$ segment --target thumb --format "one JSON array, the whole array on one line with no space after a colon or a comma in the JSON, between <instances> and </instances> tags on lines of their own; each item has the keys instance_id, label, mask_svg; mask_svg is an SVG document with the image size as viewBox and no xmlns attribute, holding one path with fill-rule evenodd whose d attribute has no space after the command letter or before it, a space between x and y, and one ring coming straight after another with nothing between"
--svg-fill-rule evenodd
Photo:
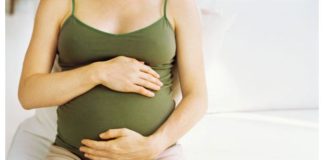
<instances>
[{"instance_id":1,"label":"thumb","mask_svg":"<svg viewBox=\"0 0 324 160\"><path fill-rule=\"evenodd\" d=\"M125 131L127 130L122 128L120 129L109 129L108 131L104 132L99 135L101 137L99 138L106 139L110 139L119 137L124 136L125 136L127 131Z\"/></svg>"}]
</instances>

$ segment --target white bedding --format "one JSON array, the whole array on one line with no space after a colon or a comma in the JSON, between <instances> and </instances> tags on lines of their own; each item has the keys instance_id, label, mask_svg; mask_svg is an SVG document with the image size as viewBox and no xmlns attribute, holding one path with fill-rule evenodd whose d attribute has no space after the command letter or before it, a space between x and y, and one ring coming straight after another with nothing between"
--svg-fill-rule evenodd
<instances>
[{"instance_id":1,"label":"white bedding","mask_svg":"<svg viewBox=\"0 0 324 160\"><path fill-rule=\"evenodd\" d=\"M207 115L198 125L181 140L188 160L269 160L318 160L317 153L318 132L317 123L317 110L283 110L281 111L253 112L229 113L224 113Z\"/></svg>"},{"instance_id":2,"label":"white bedding","mask_svg":"<svg viewBox=\"0 0 324 160\"><path fill-rule=\"evenodd\" d=\"M317 116L318 110L287 110L285 111L251 112L231 113L226 113L208 114L187 134L180 141L183 145L187 160L280 160L317 160L317 143L318 139ZM42 160L46 154L48 147L54 139L56 129L41 122L35 116L24 121L20 126L15 136L8 154L8 160Z\"/></svg>"}]
</instances>

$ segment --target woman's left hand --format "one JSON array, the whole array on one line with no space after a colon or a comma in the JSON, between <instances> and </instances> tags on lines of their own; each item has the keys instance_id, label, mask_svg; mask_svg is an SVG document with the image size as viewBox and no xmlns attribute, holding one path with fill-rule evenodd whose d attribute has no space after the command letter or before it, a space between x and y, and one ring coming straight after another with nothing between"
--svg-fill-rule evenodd
<instances>
[{"instance_id":1,"label":"woman's left hand","mask_svg":"<svg viewBox=\"0 0 324 160\"><path fill-rule=\"evenodd\" d=\"M155 158L161 152L158 146L148 137L143 136L136 132L126 128L119 129L111 129L105 132L100 134L100 138L105 139L104 141L97 141L88 139L84 139L80 142L85 146L80 147L80 151L85 153L85 157L94 160L120 160L118 159L127 160L129 159L134 160L150 160Z\"/></svg>"}]
</instances>

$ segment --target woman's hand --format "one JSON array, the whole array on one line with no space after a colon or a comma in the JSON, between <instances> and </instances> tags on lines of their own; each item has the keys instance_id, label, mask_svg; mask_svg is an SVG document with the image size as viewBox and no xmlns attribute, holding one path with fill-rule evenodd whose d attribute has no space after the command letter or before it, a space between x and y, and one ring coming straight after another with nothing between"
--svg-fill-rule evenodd
<instances>
[{"instance_id":1,"label":"woman's hand","mask_svg":"<svg viewBox=\"0 0 324 160\"><path fill-rule=\"evenodd\" d=\"M144 64L144 62L137 60L133 58L122 56L117 57L107 61L101 62L97 62L98 66L95 73L97 78L98 84L101 84L113 90L124 92L133 92L141 94L145 96L153 97L155 93L147 89L158 90L163 85L159 78L160 78L159 74L150 67Z\"/></svg>"},{"instance_id":2,"label":"woman's hand","mask_svg":"<svg viewBox=\"0 0 324 160\"><path fill-rule=\"evenodd\" d=\"M85 153L85 157L89 158L93 160L120 160L118 159L125 160L150 160L156 158L160 153L162 149L152 140L148 137L143 136L136 132L126 128L119 129L111 129L99 135L102 139L106 139L106 141L97 141L85 139L81 141L85 146L80 147L80 151Z\"/></svg>"}]
</instances>

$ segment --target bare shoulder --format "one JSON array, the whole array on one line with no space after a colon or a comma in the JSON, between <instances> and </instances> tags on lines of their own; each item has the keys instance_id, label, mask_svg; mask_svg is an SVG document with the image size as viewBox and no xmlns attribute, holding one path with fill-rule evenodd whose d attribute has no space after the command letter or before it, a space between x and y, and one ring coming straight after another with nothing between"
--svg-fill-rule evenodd
<instances>
[{"instance_id":1,"label":"bare shoulder","mask_svg":"<svg viewBox=\"0 0 324 160\"><path fill-rule=\"evenodd\" d=\"M194 23L199 23L200 16L199 9L198 4L197 6L196 0L168 0L169 13L172 20L176 28L177 27L180 25L188 25Z\"/></svg>"},{"instance_id":2,"label":"bare shoulder","mask_svg":"<svg viewBox=\"0 0 324 160\"><path fill-rule=\"evenodd\" d=\"M22 74L22 78L27 77L35 73L48 73L51 71L54 60L54 56L56 52L57 36L60 30L60 25L63 19L68 13L71 9L70 8L72 3L68 0L40 0L35 17L32 35L25 57L23 69Z\"/></svg>"},{"instance_id":3,"label":"bare shoulder","mask_svg":"<svg viewBox=\"0 0 324 160\"><path fill-rule=\"evenodd\" d=\"M47 20L56 22L56 24L61 25L64 20L72 11L72 0L40 0L38 7L36 17L34 18L39 19L41 19L45 21Z\"/></svg>"}]
</instances>

